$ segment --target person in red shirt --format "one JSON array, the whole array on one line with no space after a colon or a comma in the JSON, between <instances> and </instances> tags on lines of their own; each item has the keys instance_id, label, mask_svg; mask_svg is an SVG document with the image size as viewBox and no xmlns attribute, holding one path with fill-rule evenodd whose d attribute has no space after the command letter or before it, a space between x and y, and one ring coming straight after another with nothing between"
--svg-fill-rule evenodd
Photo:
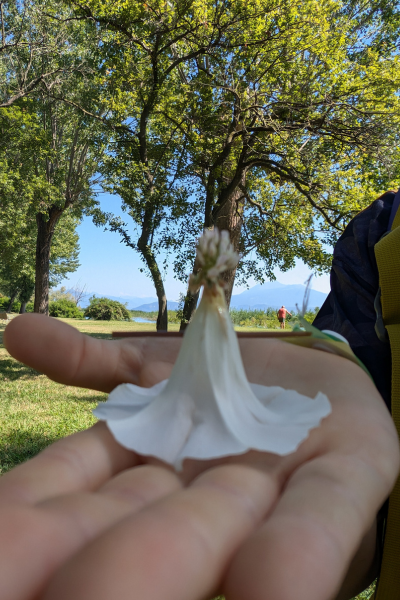
<instances>
[{"instance_id":1,"label":"person in red shirt","mask_svg":"<svg viewBox=\"0 0 400 600\"><path fill-rule=\"evenodd\" d=\"M280 327L281 329L285 329L285 323L286 315L288 314L292 316L290 312L282 305L282 307L278 310L277 315L277 317L280 323Z\"/></svg>"}]
</instances>

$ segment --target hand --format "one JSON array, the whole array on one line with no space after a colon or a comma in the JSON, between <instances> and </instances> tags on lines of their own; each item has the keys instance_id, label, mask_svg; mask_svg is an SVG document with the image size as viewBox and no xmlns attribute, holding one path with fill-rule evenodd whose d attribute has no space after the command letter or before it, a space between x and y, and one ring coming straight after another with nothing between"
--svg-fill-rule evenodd
<instances>
[{"instance_id":1,"label":"hand","mask_svg":"<svg viewBox=\"0 0 400 600\"><path fill-rule=\"evenodd\" d=\"M327 394L334 410L294 453L284 457L258 452L207 462L187 461L180 476L159 461L138 456L118 446L103 423L55 443L33 459L8 473L0 479L0 574L2 600L185 600L205 598L224 592L228 600L324 600L354 596L368 582L373 564L375 515L392 488L400 465L397 435L385 405L367 375L350 361L321 351L305 349L275 340L241 340L241 349L249 381L266 385L282 385L313 397L319 390ZM40 315L23 315L11 321L5 332L5 345L13 356L61 383L108 391L124 381L149 387L168 376L179 350L180 339L154 339L103 341L87 337L61 322Z\"/></svg>"}]
</instances>

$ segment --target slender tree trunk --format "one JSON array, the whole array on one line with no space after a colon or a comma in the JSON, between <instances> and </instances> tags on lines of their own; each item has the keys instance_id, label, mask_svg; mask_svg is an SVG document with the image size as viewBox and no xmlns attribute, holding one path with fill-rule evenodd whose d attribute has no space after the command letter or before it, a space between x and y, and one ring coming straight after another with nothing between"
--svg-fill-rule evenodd
<instances>
[{"instance_id":1,"label":"slender tree trunk","mask_svg":"<svg viewBox=\"0 0 400 600\"><path fill-rule=\"evenodd\" d=\"M241 233L243 220L242 219L243 204L239 200L242 195L241 191L237 188L229 199L215 216L213 224L221 230L228 230L230 235L230 239L235 250L239 251L240 245ZM180 331L184 331L192 318L198 302L199 294L192 294L188 289L185 300L182 319L180 327ZM229 308L236 272L236 266L235 268L223 274L222 278L225 285L224 289L226 301ZM195 260L193 271L196 273L199 268ZM205 227L209 226L206 222Z\"/></svg>"},{"instance_id":2,"label":"slender tree trunk","mask_svg":"<svg viewBox=\"0 0 400 600\"><path fill-rule=\"evenodd\" d=\"M31 279L24 276L22 282L22 288L19 294L19 300L21 303L21 305L19 313L22 314L26 312L26 306L34 290L35 286Z\"/></svg>"},{"instance_id":3,"label":"slender tree trunk","mask_svg":"<svg viewBox=\"0 0 400 600\"><path fill-rule=\"evenodd\" d=\"M185 331L191 320L196 309L200 293L200 289L196 294L192 294L188 289L186 295L183 309L182 314L182 319L180 325L180 332Z\"/></svg>"},{"instance_id":4,"label":"slender tree trunk","mask_svg":"<svg viewBox=\"0 0 400 600\"><path fill-rule=\"evenodd\" d=\"M196 309L200 293L200 289L196 293L192 293L188 288L187 291L182 312L182 317L180 325L180 331L183 332L186 328L191 320ZM195 259L193 270L194 273L198 273L199 267Z\"/></svg>"},{"instance_id":5,"label":"slender tree trunk","mask_svg":"<svg viewBox=\"0 0 400 600\"><path fill-rule=\"evenodd\" d=\"M48 315L49 275L51 245L56 225L62 213L62 210L53 208L49 212L49 218L46 222L44 214L40 213L36 214L36 220L38 229L37 233L36 256L35 283L35 291L34 312Z\"/></svg>"},{"instance_id":6,"label":"slender tree trunk","mask_svg":"<svg viewBox=\"0 0 400 600\"><path fill-rule=\"evenodd\" d=\"M153 221L153 210L150 206L145 213L142 228L142 232L137 245L139 250L143 257L150 272L155 288L158 300L159 307L157 321L156 325L157 331L168 331L168 323L167 300L163 281L156 259L149 243L151 232L151 228Z\"/></svg>"},{"instance_id":7,"label":"slender tree trunk","mask_svg":"<svg viewBox=\"0 0 400 600\"><path fill-rule=\"evenodd\" d=\"M9 304L6 310L7 313L11 312L12 308L12 306L18 294L19 289L17 289L11 294Z\"/></svg>"}]
</instances>

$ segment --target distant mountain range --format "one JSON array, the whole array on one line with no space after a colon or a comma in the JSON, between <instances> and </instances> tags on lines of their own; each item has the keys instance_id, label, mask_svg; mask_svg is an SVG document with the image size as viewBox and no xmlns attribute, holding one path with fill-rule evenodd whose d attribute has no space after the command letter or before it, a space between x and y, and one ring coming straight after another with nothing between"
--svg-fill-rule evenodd
<instances>
[{"instance_id":1,"label":"distant mountain range","mask_svg":"<svg viewBox=\"0 0 400 600\"><path fill-rule=\"evenodd\" d=\"M143 304L139 306L135 307L135 310L147 312L158 311L158 302L157 300L149 304ZM179 306L179 302L169 301L168 299L167 306L168 310L177 310Z\"/></svg>"},{"instance_id":2,"label":"distant mountain range","mask_svg":"<svg viewBox=\"0 0 400 600\"><path fill-rule=\"evenodd\" d=\"M296 304L301 307L306 289L304 285L299 284L287 285L275 281L255 286L239 294L233 295L231 301L231 308L239 309L264 310L271 308L277 309L283 305L290 311L296 311ZM133 309L145 312L152 312L158 310L158 302L156 298L152 297L133 297L129 296L123 297L106 296L122 303L127 303L128 309ZM327 296L327 294L317 291L311 289L308 307L312 310L316 307L321 307ZM168 309L175 310L179 307L179 303L175 301L168 301ZM81 305L86 307L89 303L89 298L93 293L88 295ZM101 296L101 294L96 294L96 296Z\"/></svg>"},{"instance_id":3,"label":"distant mountain range","mask_svg":"<svg viewBox=\"0 0 400 600\"><path fill-rule=\"evenodd\" d=\"M275 281L257 285L239 294L232 296L230 307L240 309L256 309L265 310L270 307L276 309L284 305L289 311L296 310L296 304L301 308L306 288L304 285L299 284L289 285L285 285ZM327 294L311 289L308 306L311 310L317 307L321 307L327 296Z\"/></svg>"}]
</instances>

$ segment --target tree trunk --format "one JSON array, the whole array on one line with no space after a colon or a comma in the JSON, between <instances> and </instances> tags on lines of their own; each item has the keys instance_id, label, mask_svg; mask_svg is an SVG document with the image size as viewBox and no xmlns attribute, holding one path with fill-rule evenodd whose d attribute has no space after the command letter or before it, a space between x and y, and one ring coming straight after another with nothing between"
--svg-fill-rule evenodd
<instances>
[{"instance_id":1,"label":"tree trunk","mask_svg":"<svg viewBox=\"0 0 400 600\"><path fill-rule=\"evenodd\" d=\"M137 245L139 250L143 257L150 272L156 291L159 307L157 321L156 325L157 331L168 331L168 323L167 300L164 286L161 274L156 260L150 245L149 242L153 220L152 208L150 207L146 210L142 226L142 232Z\"/></svg>"},{"instance_id":2,"label":"tree trunk","mask_svg":"<svg viewBox=\"0 0 400 600\"><path fill-rule=\"evenodd\" d=\"M236 252L239 252L240 248L241 235L243 222L242 214L243 212L243 202L239 202L242 195L240 189L236 189L227 203L225 203L215 219L215 224L219 230L228 230L230 235L230 240ZM237 268L237 267L222 274L222 279L224 283L225 298L229 309L235 279Z\"/></svg>"},{"instance_id":3,"label":"tree trunk","mask_svg":"<svg viewBox=\"0 0 400 600\"><path fill-rule=\"evenodd\" d=\"M8 313L12 311L12 306L18 294L19 289L17 289L11 294L9 304L6 310L7 314Z\"/></svg>"},{"instance_id":4,"label":"tree trunk","mask_svg":"<svg viewBox=\"0 0 400 600\"><path fill-rule=\"evenodd\" d=\"M37 233L36 256L35 283L35 291L34 312L48 315L49 275L51 244L56 225L62 213L62 210L53 208L49 212L49 218L46 222L44 214L40 213L36 214L36 220L38 229Z\"/></svg>"},{"instance_id":5,"label":"tree trunk","mask_svg":"<svg viewBox=\"0 0 400 600\"><path fill-rule=\"evenodd\" d=\"M19 313L22 314L26 312L26 307L27 303L31 297L35 286L31 279L24 276L22 279L22 285L21 290L19 294L19 300L21 303L21 305Z\"/></svg>"},{"instance_id":6,"label":"tree trunk","mask_svg":"<svg viewBox=\"0 0 400 600\"><path fill-rule=\"evenodd\" d=\"M229 200L223 205L221 209L214 218L214 225L221 230L228 230L230 235L230 239L235 250L239 252L240 246L241 233L243 221L242 217L243 205L240 201L242 194L240 190L236 189ZM180 327L180 331L184 331L192 318L198 302L199 294L192 294L188 289L183 309L183 315ZM236 267L229 271L225 272L222 276L226 301L229 309L236 272ZM198 267L195 260L193 272L197 273Z\"/></svg>"}]
</instances>

